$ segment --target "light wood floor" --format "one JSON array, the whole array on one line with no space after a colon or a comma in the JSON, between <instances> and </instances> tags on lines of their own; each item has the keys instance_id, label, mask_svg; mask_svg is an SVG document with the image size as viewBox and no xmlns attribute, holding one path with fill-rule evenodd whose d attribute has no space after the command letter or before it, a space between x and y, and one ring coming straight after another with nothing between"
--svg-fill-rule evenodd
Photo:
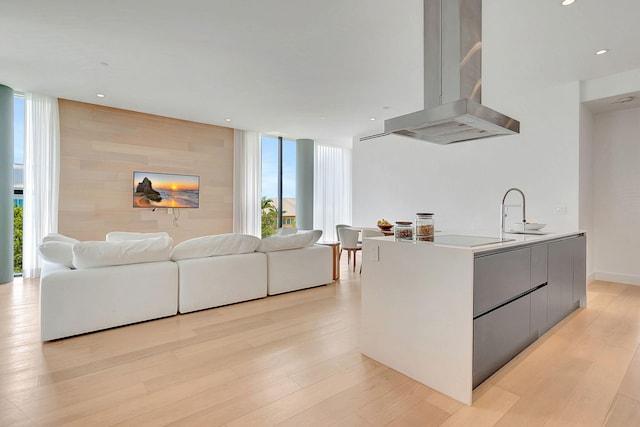
<instances>
[{"instance_id":1,"label":"light wood floor","mask_svg":"<svg viewBox=\"0 0 640 427\"><path fill-rule=\"evenodd\" d=\"M360 289L359 273L348 270L344 257L341 281L328 286L114 329L44 344L39 341L37 279L0 286L0 426L105 426L109 425L242 426L429 426L433 425L506 426L640 426L640 287L598 282L589 286L589 308L576 311L473 392L475 404L470 408L442 395L360 354L358 344Z\"/></svg>"}]
</instances>

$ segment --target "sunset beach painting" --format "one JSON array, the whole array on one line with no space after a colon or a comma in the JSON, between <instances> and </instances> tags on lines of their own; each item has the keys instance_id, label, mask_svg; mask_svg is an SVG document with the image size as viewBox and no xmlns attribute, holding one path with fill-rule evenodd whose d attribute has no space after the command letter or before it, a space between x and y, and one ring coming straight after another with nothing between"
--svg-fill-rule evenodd
<instances>
[{"instance_id":1,"label":"sunset beach painting","mask_svg":"<svg viewBox=\"0 0 640 427\"><path fill-rule=\"evenodd\" d=\"M148 172L136 172L133 173L133 207L150 208L199 208L199 176L191 175L172 174Z\"/></svg>"}]
</instances>

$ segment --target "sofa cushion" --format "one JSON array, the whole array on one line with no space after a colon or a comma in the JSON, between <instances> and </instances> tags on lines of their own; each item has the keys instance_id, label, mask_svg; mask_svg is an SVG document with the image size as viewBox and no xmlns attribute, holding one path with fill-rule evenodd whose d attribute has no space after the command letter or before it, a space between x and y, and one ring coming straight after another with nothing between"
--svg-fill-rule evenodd
<instances>
[{"instance_id":1,"label":"sofa cushion","mask_svg":"<svg viewBox=\"0 0 640 427\"><path fill-rule=\"evenodd\" d=\"M142 233L140 232L130 232L115 231L107 233L106 237L106 241L114 242L118 241L131 240L140 240L149 238L162 237L171 237L165 232Z\"/></svg>"},{"instance_id":2,"label":"sofa cushion","mask_svg":"<svg viewBox=\"0 0 640 427\"><path fill-rule=\"evenodd\" d=\"M310 233L312 236L310 241L308 245L306 246L311 246L318 242L324 232L321 230L303 230L298 232L299 233Z\"/></svg>"},{"instance_id":3,"label":"sofa cushion","mask_svg":"<svg viewBox=\"0 0 640 427\"><path fill-rule=\"evenodd\" d=\"M48 262L65 266L69 268L73 268L73 253L72 251L73 243L58 241L48 241L38 245L38 252L43 259Z\"/></svg>"},{"instance_id":4,"label":"sofa cushion","mask_svg":"<svg viewBox=\"0 0 640 427\"><path fill-rule=\"evenodd\" d=\"M298 232L298 228L294 226L290 227L283 227L277 230L275 234L273 235L281 236L295 234Z\"/></svg>"},{"instance_id":5,"label":"sofa cushion","mask_svg":"<svg viewBox=\"0 0 640 427\"><path fill-rule=\"evenodd\" d=\"M256 250L262 252L280 251L300 248L308 246L314 237L313 233L309 231L310 232L299 232L295 234L280 236L275 235L267 237L261 240L260 244Z\"/></svg>"},{"instance_id":6,"label":"sofa cushion","mask_svg":"<svg viewBox=\"0 0 640 427\"><path fill-rule=\"evenodd\" d=\"M184 259L199 258L247 253L254 252L260 243L260 239L252 235L233 233L225 234L205 236L192 239L177 244L173 249L171 253L171 259L175 261Z\"/></svg>"},{"instance_id":7,"label":"sofa cushion","mask_svg":"<svg viewBox=\"0 0 640 427\"><path fill-rule=\"evenodd\" d=\"M79 269L142 263L164 261L170 260L172 241L171 237L157 237L141 240L128 240L117 242L98 241L80 242L73 245L73 265Z\"/></svg>"},{"instance_id":8,"label":"sofa cushion","mask_svg":"<svg viewBox=\"0 0 640 427\"><path fill-rule=\"evenodd\" d=\"M79 240L57 233L51 233L49 234L43 238L43 242L48 242L53 241L60 242L72 243L77 243L80 241Z\"/></svg>"}]
</instances>

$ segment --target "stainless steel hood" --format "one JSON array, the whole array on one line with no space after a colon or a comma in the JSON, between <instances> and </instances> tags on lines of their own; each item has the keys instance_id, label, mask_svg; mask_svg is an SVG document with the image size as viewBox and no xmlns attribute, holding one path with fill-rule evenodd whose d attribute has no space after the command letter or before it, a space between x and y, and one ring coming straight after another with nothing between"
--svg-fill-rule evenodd
<instances>
[{"instance_id":1,"label":"stainless steel hood","mask_svg":"<svg viewBox=\"0 0 640 427\"><path fill-rule=\"evenodd\" d=\"M384 134L396 134L435 143L446 144L495 136L519 133L520 122L481 104L482 0L424 0L424 110L385 120L384 125Z\"/></svg>"}]
</instances>

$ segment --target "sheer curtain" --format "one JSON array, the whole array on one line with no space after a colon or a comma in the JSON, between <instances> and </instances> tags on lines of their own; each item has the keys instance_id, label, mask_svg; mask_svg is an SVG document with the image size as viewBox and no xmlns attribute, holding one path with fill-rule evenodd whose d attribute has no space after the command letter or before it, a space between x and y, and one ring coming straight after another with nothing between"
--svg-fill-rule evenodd
<instances>
[{"instance_id":1,"label":"sheer curtain","mask_svg":"<svg viewBox=\"0 0 640 427\"><path fill-rule=\"evenodd\" d=\"M25 160L23 243L23 276L27 278L39 276L41 265L37 250L38 245L46 235L52 232L57 232L58 222L59 164L60 142L58 103L58 99L32 93L25 93Z\"/></svg>"},{"instance_id":2,"label":"sheer curtain","mask_svg":"<svg viewBox=\"0 0 640 427\"><path fill-rule=\"evenodd\" d=\"M260 136L258 132L238 130L234 130L234 167L233 194L233 232L261 236L261 207L260 203L261 193L261 153Z\"/></svg>"},{"instance_id":3,"label":"sheer curtain","mask_svg":"<svg viewBox=\"0 0 640 427\"><path fill-rule=\"evenodd\" d=\"M338 241L335 226L339 224L350 224L352 216L352 164L351 149L316 143L314 161L314 229L323 229L323 240L332 241Z\"/></svg>"}]
</instances>

